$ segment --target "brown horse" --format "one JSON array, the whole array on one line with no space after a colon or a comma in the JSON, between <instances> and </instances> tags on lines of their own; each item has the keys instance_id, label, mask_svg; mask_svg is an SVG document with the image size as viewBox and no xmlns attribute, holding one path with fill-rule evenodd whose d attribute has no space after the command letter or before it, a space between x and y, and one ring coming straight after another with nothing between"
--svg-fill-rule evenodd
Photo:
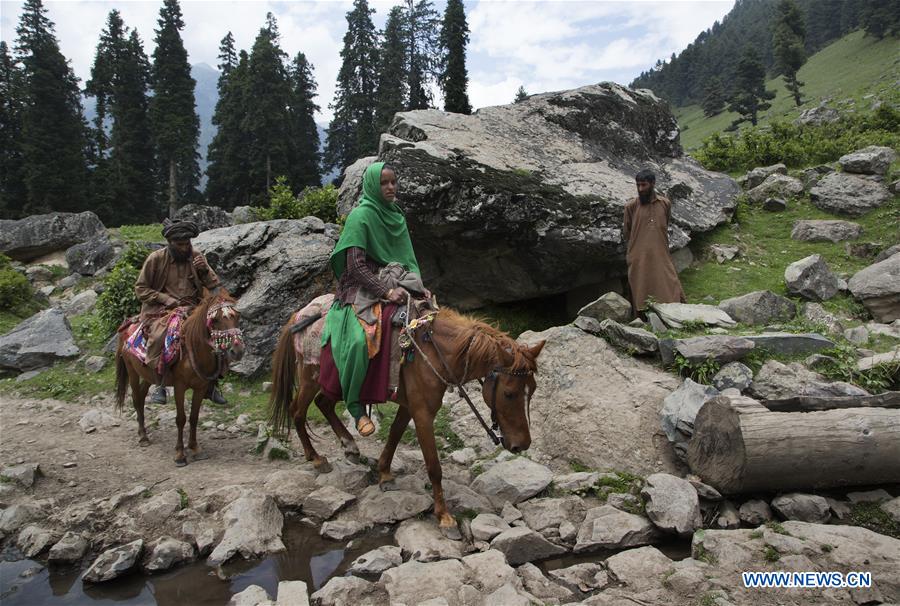
<instances>
[{"instance_id":1,"label":"brown horse","mask_svg":"<svg viewBox=\"0 0 900 606\"><path fill-rule=\"evenodd\" d=\"M186 419L184 402L187 389L192 389L189 449L194 460L205 458L198 445L196 433L201 404L211 384L223 374L229 364L240 359L244 352L243 336L239 327L240 316L235 307L235 300L222 288L218 294L208 294L190 313L182 324L182 345L180 358L166 371L166 385L174 387L177 414L176 421L178 432L175 461L179 467L187 464L183 440L183 431ZM120 329L116 357L116 409L122 410L127 387L131 387L133 405L137 414L139 443L143 447L150 444L144 422L144 406L147 393L151 385L157 383L156 372L123 350L127 332Z\"/></svg>"},{"instance_id":2,"label":"brown horse","mask_svg":"<svg viewBox=\"0 0 900 606\"><path fill-rule=\"evenodd\" d=\"M508 335L488 324L443 308L432 322L414 331L415 351L412 361L402 364L397 402L399 407L384 448L378 462L379 484L385 489L393 479L391 464L396 448L409 421L413 420L433 491L435 515L441 528L455 527L456 522L447 509L441 484L442 474L435 441L434 422L447 387L485 378L482 395L502 433L501 445L514 453L529 449L531 440L526 409L535 390L536 361L544 341L530 348L519 344ZM319 366L306 363L295 349L290 321L283 329L273 360L273 384L271 400L271 420L276 428L285 429L293 422L307 457L319 472L331 471L327 459L316 452L311 443L306 426L307 409L312 401L319 407L340 439L346 455L358 455L359 451L351 435L335 414L335 402L321 393L318 382Z\"/></svg>"}]
</instances>

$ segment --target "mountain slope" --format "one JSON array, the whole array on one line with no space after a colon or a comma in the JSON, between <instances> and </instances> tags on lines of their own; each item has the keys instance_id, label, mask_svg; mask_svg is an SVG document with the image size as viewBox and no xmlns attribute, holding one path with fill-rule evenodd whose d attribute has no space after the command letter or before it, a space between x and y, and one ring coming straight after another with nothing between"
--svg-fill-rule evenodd
<instances>
[{"instance_id":1,"label":"mountain slope","mask_svg":"<svg viewBox=\"0 0 900 606\"><path fill-rule=\"evenodd\" d=\"M876 39L865 35L863 31L856 31L842 38L811 56L799 72L798 78L805 83L803 94L805 102L799 109L795 106L780 77L768 80L766 88L777 92L771 108L760 116L760 124L765 124L775 119L794 119L802 110L817 106L824 99L830 107L855 111L867 111L876 100L890 98L900 77L900 57L897 38ZM703 139L715 132L723 131L738 115L726 112L707 119L699 105L672 108L682 130L681 139L683 147L689 151L699 146Z\"/></svg>"}]
</instances>

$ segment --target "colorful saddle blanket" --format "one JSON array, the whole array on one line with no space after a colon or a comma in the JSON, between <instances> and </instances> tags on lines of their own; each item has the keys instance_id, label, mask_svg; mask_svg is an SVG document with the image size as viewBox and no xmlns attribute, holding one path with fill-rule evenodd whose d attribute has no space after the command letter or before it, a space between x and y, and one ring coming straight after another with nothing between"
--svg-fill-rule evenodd
<instances>
[{"instance_id":1,"label":"colorful saddle blanket","mask_svg":"<svg viewBox=\"0 0 900 606\"><path fill-rule=\"evenodd\" d=\"M142 321L135 319L121 328L127 336L125 341L124 350L132 355L143 364L147 364L147 357L150 334L150 325L160 322L165 322L166 326L162 351L156 372L161 374L165 367L170 365L178 360L180 356L183 337L183 324L191 309L187 307L178 307L167 316L160 317L154 320Z\"/></svg>"}]
</instances>

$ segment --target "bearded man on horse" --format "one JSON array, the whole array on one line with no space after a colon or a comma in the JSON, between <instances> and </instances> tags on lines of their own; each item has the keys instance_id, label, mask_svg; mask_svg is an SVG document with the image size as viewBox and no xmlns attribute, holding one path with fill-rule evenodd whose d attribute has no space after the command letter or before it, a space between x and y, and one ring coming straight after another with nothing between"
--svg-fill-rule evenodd
<instances>
[{"instance_id":1,"label":"bearded man on horse","mask_svg":"<svg viewBox=\"0 0 900 606\"><path fill-rule=\"evenodd\" d=\"M170 314L179 307L194 307L202 300L204 287L215 295L220 287L219 278L209 265L204 255L192 248L191 240L201 232L196 223L189 221L172 221L165 219L162 234L167 242L167 246L150 254L145 261L135 287L135 293L142 304L140 319L147 328L147 344L146 365L158 372L159 380L158 385L150 400L154 404L166 404L166 368L160 365ZM215 403L224 404L228 403L217 388L217 382L212 382L206 397Z\"/></svg>"},{"instance_id":2,"label":"bearded man on horse","mask_svg":"<svg viewBox=\"0 0 900 606\"><path fill-rule=\"evenodd\" d=\"M399 264L408 274L402 284L418 284L417 296L430 300L431 294L421 283L418 264L412 246L404 214L395 201L397 193L397 175L393 167L382 162L375 162L366 169L363 179L363 191L359 204L348 216L340 237L330 257L331 266L339 282L334 303L327 316L322 336L322 346L330 344L330 351L337 369L343 398L361 436L369 436L376 430L360 401L360 393L369 368L369 362L375 352L373 345L379 338L377 331L381 322L382 306L373 303L383 301L399 306L405 304L411 293L402 286L390 287L380 271L390 264ZM379 317L371 317L373 308Z\"/></svg>"}]
</instances>

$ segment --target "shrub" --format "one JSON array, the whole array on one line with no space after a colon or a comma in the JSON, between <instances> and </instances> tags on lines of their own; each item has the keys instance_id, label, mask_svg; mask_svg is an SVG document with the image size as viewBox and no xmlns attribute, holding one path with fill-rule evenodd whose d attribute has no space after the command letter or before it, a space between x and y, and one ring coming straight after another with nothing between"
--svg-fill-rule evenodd
<instances>
[{"instance_id":1,"label":"shrub","mask_svg":"<svg viewBox=\"0 0 900 606\"><path fill-rule=\"evenodd\" d=\"M134 289L140 270L149 252L146 247L132 243L128 247L123 255L103 281L104 289L97 302L96 312L100 319L103 328L110 335L126 317L139 313L141 305L135 294Z\"/></svg>"},{"instance_id":2,"label":"shrub","mask_svg":"<svg viewBox=\"0 0 900 606\"><path fill-rule=\"evenodd\" d=\"M294 196L285 176L281 176L276 179L276 183L270 190L269 208L254 208L255 213L260 220L287 219L299 219L309 216L315 216L328 223L338 223L337 208L337 189L331 184L320 187L307 188L298 196Z\"/></svg>"},{"instance_id":3,"label":"shrub","mask_svg":"<svg viewBox=\"0 0 900 606\"><path fill-rule=\"evenodd\" d=\"M742 130L739 134L727 135L716 133L705 139L694 155L706 169L724 171L746 171L758 166L764 166L782 162L793 168L834 161L844 154L869 145L879 145L900 148L900 111L886 103L873 113L860 116L847 116L836 122L822 125L799 125L789 122L777 121L768 126L753 127Z\"/></svg>"},{"instance_id":4,"label":"shrub","mask_svg":"<svg viewBox=\"0 0 900 606\"><path fill-rule=\"evenodd\" d=\"M33 295L31 286L27 278L12 267L10 258L0 253L0 310L6 311L10 311L19 307L31 301Z\"/></svg>"}]
</instances>

